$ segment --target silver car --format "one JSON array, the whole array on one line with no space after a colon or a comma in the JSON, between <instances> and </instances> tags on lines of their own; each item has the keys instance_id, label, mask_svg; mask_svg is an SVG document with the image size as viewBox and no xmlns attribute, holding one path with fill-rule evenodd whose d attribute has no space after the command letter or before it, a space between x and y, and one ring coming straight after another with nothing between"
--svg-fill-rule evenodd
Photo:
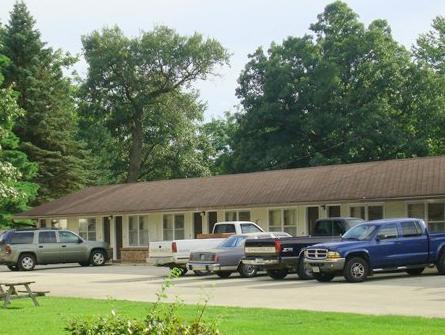
<instances>
[{"instance_id":1,"label":"silver car","mask_svg":"<svg viewBox=\"0 0 445 335\"><path fill-rule=\"evenodd\" d=\"M0 265L5 265L12 271L30 271L34 269L35 265L40 265L62 263L78 263L83 266L93 265L96 266L104 265L111 255L108 243L97 241L86 241L76 234L67 230L43 229L29 229L25 230L11 230L3 232L0 236Z\"/></svg>"},{"instance_id":2,"label":"silver car","mask_svg":"<svg viewBox=\"0 0 445 335\"><path fill-rule=\"evenodd\" d=\"M233 235L222 242L217 248L203 251L198 251L190 253L190 259L186 267L198 274L207 273L214 273L222 278L227 278L234 272L238 272L244 278L254 277L257 272L257 268L252 265L243 264L241 260L245 257L244 250L244 244L247 239L255 239L281 237L288 237L292 236L284 232L270 232L266 233L262 232L258 233Z\"/></svg>"}]
</instances>

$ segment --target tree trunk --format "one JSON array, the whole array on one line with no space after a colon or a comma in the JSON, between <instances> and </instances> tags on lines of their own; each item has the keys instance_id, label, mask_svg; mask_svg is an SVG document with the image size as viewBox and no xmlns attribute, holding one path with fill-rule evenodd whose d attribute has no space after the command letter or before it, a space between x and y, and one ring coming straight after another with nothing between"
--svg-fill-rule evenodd
<instances>
[{"instance_id":1,"label":"tree trunk","mask_svg":"<svg viewBox=\"0 0 445 335\"><path fill-rule=\"evenodd\" d=\"M132 141L129 156L129 162L127 178L127 183L136 182L140 175L141 170L142 158L143 134L142 122L140 114L135 117L134 124L132 130Z\"/></svg>"}]
</instances>

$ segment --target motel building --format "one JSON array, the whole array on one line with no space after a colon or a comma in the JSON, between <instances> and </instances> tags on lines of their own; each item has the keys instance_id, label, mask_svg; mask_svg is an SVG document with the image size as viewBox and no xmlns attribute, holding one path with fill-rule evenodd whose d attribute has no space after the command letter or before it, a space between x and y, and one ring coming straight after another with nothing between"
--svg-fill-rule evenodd
<instances>
[{"instance_id":1,"label":"motel building","mask_svg":"<svg viewBox=\"0 0 445 335\"><path fill-rule=\"evenodd\" d=\"M149 241L196 238L197 234L210 232L217 221L244 220L254 221L267 231L285 231L295 236L308 235L312 223L318 218L347 216L358 217L368 220L401 217L412 217L424 219L432 231L445 231L445 156L431 157L394 160L269 171L218 176L90 187L19 214L16 218L33 219L39 227L53 227L66 228L89 240L103 240L110 243L115 261L146 262Z\"/></svg>"}]
</instances>

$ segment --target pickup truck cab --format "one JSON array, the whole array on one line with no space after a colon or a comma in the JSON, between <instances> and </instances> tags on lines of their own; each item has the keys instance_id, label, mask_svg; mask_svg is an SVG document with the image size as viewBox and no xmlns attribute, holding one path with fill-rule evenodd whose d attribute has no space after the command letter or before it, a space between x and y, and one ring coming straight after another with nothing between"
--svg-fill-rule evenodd
<instances>
[{"instance_id":1,"label":"pickup truck cab","mask_svg":"<svg viewBox=\"0 0 445 335\"><path fill-rule=\"evenodd\" d=\"M371 221L355 226L343 235L340 242L318 244L307 248L304 253L306 265L312 270L314 278L322 282L331 281L336 275L343 275L348 282L361 282L374 273L381 272L406 271L409 275L417 275L423 272L424 268L431 265L435 265L441 274L445 274L445 233L430 233L423 220L410 218L402 218Z\"/></svg>"},{"instance_id":2,"label":"pickup truck cab","mask_svg":"<svg viewBox=\"0 0 445 335\"><path fill-rule=\"evenodd\" d=\"M199 250L206 250L215 248L228 237L235 234L243 234L263 232L262 228L257 225L256 223L248 221L229 221L216 223L211 234L204 234L205 238L152 242L149 243L149 252L148 263L158 266L162 266L181 269L184 275L187 271L187 265L191 252ZM194 272L198 274L200 272Z\"/></svg>"},{"instance_id":3,"label":"pickup truck cab","mask_svg":"<svg viewBox=\"0 0 445 335\"><path fill-rule=\"evenodd\" d=\"M302 250L306 247L319 243L331 241L340 240L342 234L357 224L364 222L362 219L350 217L336 217L330 218L318 219L312 227L311 235L303 237L289 237L277 236L273 238L259 239L248 239L245 243L245 257L243 264L256 266L259 269L266 270L269 276L274 279L282 279L286 277L288 273L297 272L300 279L312 279L312 275L305 267L303 260Z\"/></svg>"}]
</instances>

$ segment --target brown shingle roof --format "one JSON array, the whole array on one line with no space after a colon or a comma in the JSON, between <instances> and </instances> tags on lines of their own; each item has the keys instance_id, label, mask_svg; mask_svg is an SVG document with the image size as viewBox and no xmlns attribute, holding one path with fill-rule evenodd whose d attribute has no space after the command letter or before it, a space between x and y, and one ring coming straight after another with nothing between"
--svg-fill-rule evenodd
<instances>
[{"instance_id":1,"label":"brown shingle roof","mask_svg":"<svg viewBox=\"0 0 445 335\"><path fill-rule=\"evenodd\" d=\"M435 157L419 158L303 168L196 178L91 187L66 196L17 215L19 217L63 216L97 214L137 213L158 211L197 210L217 208L278 205L302 203L328 203L344 201L375 201L393 199L445 196L445 155Z\"/></svg>"}]
</instances>

